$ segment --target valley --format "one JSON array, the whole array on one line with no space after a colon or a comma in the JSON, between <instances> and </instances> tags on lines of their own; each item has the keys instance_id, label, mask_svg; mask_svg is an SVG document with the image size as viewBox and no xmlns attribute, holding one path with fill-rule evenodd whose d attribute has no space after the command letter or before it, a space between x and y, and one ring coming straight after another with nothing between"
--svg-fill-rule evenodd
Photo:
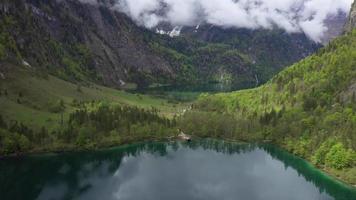
<instances>
[{"instance_id":1,"label":"valley","mask_svg":"<svg viewBox=\"0 0 356 200\"><path fill-rule=\"evenodd\" d=\"M62 177L62 168L68 164L72 167L68 171L79 176L94 159L101 160L87 177L104 170L107 177L96 179L106 183L121 170L125 170L127 160L147 165L166 170L165 164L178 171L172 164L160 161L181 156L181 162L202 158L206 166L214 166L214 160L204 159L215 154L214 159L224 161L227 171L233 165L227 157L232 156L236 166L254 166L254 174L247 175L247 179L253 182L259 178L270 181L270 177L257 170L268 170L287 179L286 182L297 181L306 198L298 195L295 199L319 199L350 200L355 197L356 175L356 56L356 3L352 3L351 14L342 13L339 9L337 15L330 15L325 21L330 28L320 41L313 40L306 32L289 33L280 27L251 29L219 26L207 23L179 27L179 33L169 34L170 30L177 31L177 26L162 23L153 28L144 27L128 14L115 9L116 1L102 0L92 3L74 0L3 0L0 4L0 168L10 172L16 165L27 173L33 163L38 166L46 162L58 172L53 179L65 185L72 181ZM96 181L90 182L87 188L76 184L73 191L57 189L63 185L48 184L52 178L38 172L40 179L28 176L21 187L33 180L42 188L40 192L33 188L28 191L29 199L47 199L58 193L63 199L85 199L86 192L93 192ZM177 135L183 133L193 138L192 143L176 141ZM202 179L197 172L191 187L212 182ZM13 170L9 176L0 173L0 184L18 175ZM146 189L152 200L157 198L156 187ZM17 191L7 192L0 187L0 197L5 193L9 200ZM201 188L197 188L203 195L196 199L209 198L208 192ZM150 173L140 169L141 177L151 180ZM269 199L275 199L278 189L266 194ZM216 191L227 198L233 197L235 193ZM165 197L175 198L181 195L173 191ZM134 199L135 193L128 191L128 199ZM251 173L240 168L241 176ZM170 177L175 180L187 181L187 178ZM206 169L197 162L193 167ZM114 170L105 171L107 163ZM253 199L260 200L262 196L249 196ZM284 185L275 181L276 187L280 188ZM232 185L242 186L237 182L231 181ZM88 156L88 161L77 156ZM195 195L188 193L187 200ZM159 185L166 180L161 180L154 185ZM122 155L117 161L114 155ZM255 190L260 192L258 187L250 186ZM108 194L115 192L113 187ZM63 176L70 175L63 171ZM88 179L77 179L84 182Z\"/></svg>"}]
</instances>

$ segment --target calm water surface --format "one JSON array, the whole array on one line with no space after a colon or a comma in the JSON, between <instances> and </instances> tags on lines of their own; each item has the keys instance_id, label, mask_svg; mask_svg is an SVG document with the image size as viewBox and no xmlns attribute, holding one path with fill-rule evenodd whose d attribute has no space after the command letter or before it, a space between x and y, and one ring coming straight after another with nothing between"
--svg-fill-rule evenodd
<instances>
[{"instance_id":1,"label":"calm water surface","mask_svg":"<svg viewBox=\"0 0 356 200\"><path fill-rule=\"evenodd\" d=\"M58 199L141 200L278 200L356 200L356 191L324 175L319 171L309 166L306 162L272 146L243 145L213 140L202 140L189 143L151 143L132 145L103 151L80 153L69 153L58 155L32 156L19 159L8 159L0 161L0 199L4 200L27 199L54 200Z\"/></svg>"},{"instance_id":2,"label":"calm water surface","mask_svg":"<svg viewBox=\"0 0 356 200\"><path fill-rule=\"evenodd\" d=\"M205 84L189 85L185 85L179 86L173 85L159 86L141 89L130 89L126 91L135 94L141 94L150 95L169 100L173 102L189 102L195 100L200 94L205 93L210 93L210 94L222 92L229 92L241 89L247 88L248 87L237 88L230 85L219 83L207 83Z\"/></svg>"}]
</instances>

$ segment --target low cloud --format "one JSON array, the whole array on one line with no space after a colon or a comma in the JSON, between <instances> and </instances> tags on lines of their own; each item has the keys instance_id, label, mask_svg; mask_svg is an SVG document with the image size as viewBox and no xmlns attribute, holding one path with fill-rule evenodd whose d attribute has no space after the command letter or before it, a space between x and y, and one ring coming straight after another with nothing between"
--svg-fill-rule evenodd
<instances>
[{"instance_id":1,"label":"low cloud","mask_svg":"<svg viewBox=\"0 0 356 200\"><path fill-rule=\"evenodd\" d=\"M324 23L327 18L340 12L348 13L351 7L353 0L114 0L113 8L128 15L138 24L149 28L153 28L161 23L168 23L174 26L194 26L201 23L207 23L218 26L229 28L233 27L238 28L243 28L256 29L260 28L271 29L275 27L281 28L290 33L303 32L310 38L315 41L319 42L327 28ZM92 3L97 0L80 0L83 2L88 2Z\"/></svg>"}]
</instances>

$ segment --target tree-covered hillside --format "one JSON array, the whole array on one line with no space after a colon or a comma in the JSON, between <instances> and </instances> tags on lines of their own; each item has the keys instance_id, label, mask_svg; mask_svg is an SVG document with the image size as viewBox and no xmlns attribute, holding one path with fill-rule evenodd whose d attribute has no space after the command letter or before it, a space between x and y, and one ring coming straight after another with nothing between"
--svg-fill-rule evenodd
<instances>
[{"instance_id":1,"label":"tree-covered hillside","mask_svg":"<svg viewBox=\"0 0 356 200\"><path fill-rule=\"evenodd\" d=\"M271 141L281 145L292 152L311 161L316 164L343 176L344 180L356 183L356 86L356 31L354 30L330 43L330 44L313 55L288 68L276 76L266 84L258 88L236 92L228 94L204 95L193 105L193 109L182 117L181 128L188 132L198 135L230 138L249 141L254 140Z\"/></svg>"},{"instance_id":2,"label":"tree-covered hillside","mask_svg":"<svg viewBox=\"0 0 356 200\"><path fill-rule=\"evenodd\" d=\"M185 108L184 104L174 104L165 100L145 95L133 94L102 86L91 83L81 83L75 84L47 74L36 68L25 65L16 65L8 63L2 63L3 70L0 74L0 156L33 152L39 152L71 150L78 150L88 148L92 149L102 146L108 146L149 139L163 138L175 134L176 129L171 127L174 125L173 116Z\"/></svg>"},{"instance_id":3,"label":"tree-covered hillside","mask_svg":"<svg viewBox=\"0 0 356 200\"><path fill-rule=\"evenodd\" d=\"M257 30L239 29L224 29L216 27L212 28L207 25L201 27L198 31L187 28L183 32L179 37L172 38L167 36L163 37L155 37L151 36L147 41L156 52L164 57L173 66L180 70L177 79L178 84L186 82L191 83L195 83L213 81L228 84L235 90L255 87L266 82L285 67L315 52L321 45L309 40L303 33L288 34L284 31L279 29L269 30L261 29ZM210 39L199 38L199 34L204 35Z\"/></svg>"}]
</instances>

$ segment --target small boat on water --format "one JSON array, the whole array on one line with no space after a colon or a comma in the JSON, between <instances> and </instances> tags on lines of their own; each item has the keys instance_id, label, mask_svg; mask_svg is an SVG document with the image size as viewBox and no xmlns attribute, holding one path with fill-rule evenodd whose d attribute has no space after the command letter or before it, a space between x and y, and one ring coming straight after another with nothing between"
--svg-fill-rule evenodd
<instances>
[{"instance_id":1,"label":"small boat on water","mask_svg":"<svg viewBox=\"0 0 356 200\"><path fill-rule=\"evenodd\" d=\"M180 139L186 141L191 141L191 137L188 135L182 132L180 132L179 136L178 134L178 139Z\"/></svg>"}]
</instances>

